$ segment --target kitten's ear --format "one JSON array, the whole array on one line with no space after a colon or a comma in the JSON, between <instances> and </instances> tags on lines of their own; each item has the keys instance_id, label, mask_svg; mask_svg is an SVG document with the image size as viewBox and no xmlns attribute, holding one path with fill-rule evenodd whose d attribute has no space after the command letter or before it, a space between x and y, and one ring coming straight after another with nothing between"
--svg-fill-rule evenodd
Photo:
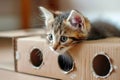
<instances>
[{"instance_id":1,"label":"kitten's ear","mask_svg":"<svg viewBox=\"0 0 120 80\"><path fill-rule=\"evenodd\" d=\"M51 12L45 8L43 7L39 7L39 8L42 12L45 18L45 24L47 27L49 23L54 20L54 16L52 12Z\"/></svg>"},{"instance_id":2,"label":"kitten's ear","mask_svg":"<svg viewBox=\"0 0 120 80\"><path fill-rule=\"evenodd\" d=\"M85 27L83 26L85 26L84 23L84 16L83 18L82 14L75 10L72 10L69 15L67 19L67 21L71 28L77 30L83 31Z\"/></svg>"}]
</instances>

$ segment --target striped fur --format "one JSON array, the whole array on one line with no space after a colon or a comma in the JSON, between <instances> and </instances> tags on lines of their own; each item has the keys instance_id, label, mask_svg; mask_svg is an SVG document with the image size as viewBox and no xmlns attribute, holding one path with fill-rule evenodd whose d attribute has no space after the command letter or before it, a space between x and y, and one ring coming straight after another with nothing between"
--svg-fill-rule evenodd
<instances>
[{"instance_id":1,"label":"striped fur","mask_svg":"<svg viewBox=\"0 0 120 80\"><path fill-rule=\"evenodd\" d=\"M44 15L46 15L45 18L46 26L48 30L48 36L49 44L52 50L53 50L60 54L65 52L76 44L87 38L89 30L90 30L90 24L87 18L85 18L82 14L75 10L73 10L69 12L55 12L53 13L42 7L40 7L40 8ZM82 20L82 24L84 25L80 26L75 26L71 24L69 20L69 19L70 19L74 19L75 15L76 16ZM66 38L68 39L64 42L61 41L62 38L63 40L66 39ZM78 22L76 25L79 24ZM49 13L50 16L48 16ZM68 20L68 16L69 18ZM51 39L52 37L52 41ZM85 30L82 30L83 29Z\"/></svg>"}]
</instances>

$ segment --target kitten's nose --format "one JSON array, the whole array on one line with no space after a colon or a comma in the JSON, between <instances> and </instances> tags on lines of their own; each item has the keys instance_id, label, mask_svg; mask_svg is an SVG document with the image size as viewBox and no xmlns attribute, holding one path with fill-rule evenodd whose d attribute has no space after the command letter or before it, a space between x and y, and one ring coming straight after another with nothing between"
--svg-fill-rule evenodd
<instances>
[{"instance_id":1,"label":"kitten's nose","mask_svg":"<svg viewBox=\"0 0 120 80\"><path fill-rule=\"evenodd\" d=\"M55 44L53 47L54 50L56 51L58 49L59 45L60 44Z\"/></svg>"}]
</instances>

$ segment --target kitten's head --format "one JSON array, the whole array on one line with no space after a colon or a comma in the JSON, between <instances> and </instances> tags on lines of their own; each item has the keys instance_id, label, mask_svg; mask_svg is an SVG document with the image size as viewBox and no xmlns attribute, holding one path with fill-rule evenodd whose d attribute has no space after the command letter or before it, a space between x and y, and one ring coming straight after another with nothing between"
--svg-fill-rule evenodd
<instances>
[{"instance_id":1,"label":"kitten's head","mask_svg":"<svg viewBox=\"0 0 120 80\"><path fill-rule=\"evenodd\" d=\"M47 37L49 41L50 48L55 51L59 53L63 53L72 47L76 44L87 38L89 30L90 30L90 24L89 22L82 14L75 10L71 10L70 12L64 12L66 13L60 12L52 12L42 7L40 7L41 12L42 11L45 18L45 24L48 31L48 33L47 31L48 35Z\"/></svg>"}]
</instances>

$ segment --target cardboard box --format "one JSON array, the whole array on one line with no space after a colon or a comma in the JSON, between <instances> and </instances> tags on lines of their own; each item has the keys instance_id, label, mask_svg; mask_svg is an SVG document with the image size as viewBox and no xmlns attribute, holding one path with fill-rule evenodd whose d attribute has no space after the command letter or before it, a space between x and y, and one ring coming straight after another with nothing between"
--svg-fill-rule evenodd
<instances>
[{"instance_id":1,"label":"cardboard box","mask_svg":"<svg viewBox=\"0 0 120 80\"><path fill-rule=\"evenodd\" d=\"M14 55L16 48L16 44L15 43L17 38L29 36L36 36L34 35L38 36L39 34L39 36L44 33L44 31L40 29L29 29L27 30L22 30L10 31L6 31L0 32L0 46L1 44L0 49L0 68L5 69L11 70L15 70L15 66L14 59L15 53Z\"/></svg>"},{"instance_id":2,"label":"cardboard box","mask_svg":"<svg viewBox=\"0 0 120 80\"><path fill-rule=\"evenodd\" d=\"M51 51L45 40L39 37L30 37L26 38L21 38L17 39L17 55L19 56L17 59L17 71L19 72L26 73L30 74L43 76L60 79L65 80L120 80L120 76L119 78L120 72L120 64L119 60L120 56L120 38L111 38L99 40L91 41L85 41L77 45L73 48L66 54L58 55L54 53L56 52Z\"/></svg>"}]
</instances>

